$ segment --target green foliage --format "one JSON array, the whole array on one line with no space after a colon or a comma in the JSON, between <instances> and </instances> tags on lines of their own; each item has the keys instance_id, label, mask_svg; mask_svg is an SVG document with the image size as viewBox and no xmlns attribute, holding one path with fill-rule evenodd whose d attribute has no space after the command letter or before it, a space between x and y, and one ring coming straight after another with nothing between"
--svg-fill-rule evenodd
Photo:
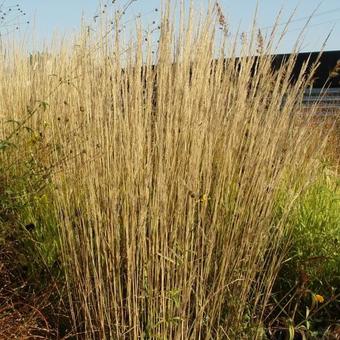
<instances>
[{"instance_id":1,"label":"green foliage","mask_svg":"<svg viewBox=\"0 0 340 340\"><path fill-rule=\"evenodd\" d=\"M292 216L291 221L293 225L292 248L291 247L289 266L293 266L299 271L303 271L308 275L310 283L315 290L322 289L331 285L340 287L340 184L340 178L325 169L320 177L301 198L297 203L296 210Z\"/></svg>"},{"instance_id":2,"label":"green foliage","mask_svg":"<svg viewBox=\"0 0 340 340\"><path fill-rule=\"evenodd\" d=\"M43 134L33 130L26 125L25 121L20 122L14 121L7 121L14 125L13 129L5 139L0 142L1 159L0 166L0 247L7 246L10 242L16 247L18 266L21 266L30 277L41 281L41 273L51 270L56 267L58 252L58 238L55 218L51 207L53 187L50 179L51 171L49 165L45 160L44 154L46 150ZM38 105L45 110L48 103ZM30 110L29 115L30 117L34 110Z\"/></svg>"},{"instance_id":3,"label":"green foliage","mask_svg":"<svg viewBox=\"0 0 340 340\"><path fill-rule=\"evenodd\" d=\"M294 339L297 335L307 338L320 338L326 330L335 325L339 314L340 298L340 183L338 175L325 167L316 180L301 196L296 202L288 221L291 227L291 245L286 261L282 267L275 286L269 313L267 317L272 333L277 335L282 332L290 339Z\"/></svg>"}]
</instances>

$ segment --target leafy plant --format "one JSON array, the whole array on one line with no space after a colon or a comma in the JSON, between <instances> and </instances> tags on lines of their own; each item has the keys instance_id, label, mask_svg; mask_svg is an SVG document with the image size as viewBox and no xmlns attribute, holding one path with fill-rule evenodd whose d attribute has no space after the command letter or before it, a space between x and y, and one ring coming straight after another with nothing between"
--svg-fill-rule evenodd
<instances>
[{"instance_id":1,"label":"leafy plant","mask_svg":"<svg viewBox=\"0 0 340 340\"><path fill-rule=\"evenodd\" d=\"M291 245L288 256L281 270L274 289L272 309L267 318L271 320L269 328L274 332L288 332L291 339L299 333L307 338L312 337L320 338L327 328L338 322L340 302L340 246L339 242L340 228L340 193L339 178L336 172L332 171L325 167L313 183L297 201L289 221L292 226Z\"/></svg>"}]
</instances>

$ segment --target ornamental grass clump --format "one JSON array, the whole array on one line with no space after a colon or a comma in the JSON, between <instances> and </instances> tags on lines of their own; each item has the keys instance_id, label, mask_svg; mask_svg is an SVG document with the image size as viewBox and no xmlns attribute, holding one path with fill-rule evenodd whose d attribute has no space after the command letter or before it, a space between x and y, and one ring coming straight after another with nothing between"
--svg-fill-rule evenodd
<instances>
[{"instance_id":1,"label":"ornamental grass clump","mask_svg":"<svg viewBox=\"0 0 340 340\"><path fill-rule=\"evenodd\" d=\"M126 47L119 33L111 40L105 34L101 40L86 29L74 48L63 44L58 51L45 56L51 71L49 75L44 66L33 69L22 55L6 63L15 65L8 74L1 71L0 112L20 114L27 103L46 100L49 105L30 119L32 126L46 126L44 137L51 148L48 159L53 168L52 179L55 186L53 201L61 245L61 260L65 273L68 298L75 332L86 339L110 339L165 338L170 339L239 338L247 334L255 339L261 333L262 317L285 252L286 220L297 196L307 182L315 159L322 146L313 142L315 136L309 132L300 116L302 95L314 71L305 66L294 84L290 80L296 58L296 51L274 72L271 66L277 35L275 26L270 40L261 39L261 49L257 47L258 31L255 26L241 46L226 33L218 40L213 12L197 21L183 14L177 27L169 11L164 10L156 51L151 42L144 38L142 28L138 28L135 36ZM283 213L277 218L275 203L283 178L288 191L282 206Z\"/></svg>"}]
</instances>

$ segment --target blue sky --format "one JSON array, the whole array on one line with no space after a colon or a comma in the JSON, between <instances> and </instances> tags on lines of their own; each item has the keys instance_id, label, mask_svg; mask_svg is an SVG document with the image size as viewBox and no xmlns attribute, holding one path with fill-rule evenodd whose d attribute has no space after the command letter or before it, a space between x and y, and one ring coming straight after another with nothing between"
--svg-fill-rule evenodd
<instances>
[{"instance_id":1,"label":"blue sky","mask_svg":"<svg viewBox=\"0 0 340 340\"><path fill-rule=\"evenodd\" d=\"M265 28L272 25L279 10L283 7L282 23L283 23L297 6L295 21L290 25L289 32L281 48L281 52L289 52L297 36L307 17L318 7L303 43L302 49L306 51L319 50L325 38L333 27L334 31L326 46L326 50L340 49L340 0L259 0L258 25ZM21 20L20 31L30 32L34 29L39 42L50 38L53 32L58 32L64 34L77 30L82 13L88 21L93 23L93 18L98 12L98 0L5 0L5 6L18 4L26 12L26 16ZM224 13L230 24L231 33L235 32L240 24L241 30L248 31L256 4L255 0L242 1L226 0L220 0ZM158 22L158 12L154 8L159 8L161 0L135 0L125 15L126 21L141 13L144 23L152 25L153 21ZM112 5L110 1L102 1L108 4L107 9L122 8L129 0L116 0L116 5ZM198 9L201 3L208 3L208 0L194 0ZM30 20L30 25L26 24L26 20Z\"/></svg>"}]
</instances>

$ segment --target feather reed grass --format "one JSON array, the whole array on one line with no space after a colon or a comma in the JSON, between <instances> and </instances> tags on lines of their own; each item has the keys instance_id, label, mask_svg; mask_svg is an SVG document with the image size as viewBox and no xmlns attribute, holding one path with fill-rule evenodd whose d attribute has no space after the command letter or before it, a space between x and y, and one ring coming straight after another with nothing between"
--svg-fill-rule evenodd
<instances>
[{"instance_id":1,"label":"feather reed grass","mask_svg":"<svg viewBox=\"0 0 340 340\"><path fill-rule=\"evenodd\" d=\"M33 62L16 50L0 63L0 114L23 120L38 102L46 101L49 105L40 106L26 123L42 132L38 141L31 141L36 151L32 157L52 170L53 195L72 320L80 338L95 339L192 339L260 337L263 313L287 246L283 241L289 232L286 221L298 195L312 176L314 163L323 143L315 144L315 136L307 128L308 115L300 118L302 93L311 79L313 71L305 67L294 85L289 81L296 58L296 50L275 72L271 67L274 39L265 42L261 36L260 54L257 44L258 36L256 26L243 47L226 35L221 41L217 39L214 25L217 19L212 12L198 21L181 19L179 27L175 27L169 11L164 10L155 62L152 45L143 38L142 29L137 27L136 38L126 47L118 34L113 39L93 37L85 29L74 48L64 42L56 51L44 54ZM287 190L285 202L280 202L283 214L277 215L277 199L283 187ZM1 132L5 136L10 129L3 120ZM94 41L98 47L91 53Z\"/></svg>"}]
</instances>

